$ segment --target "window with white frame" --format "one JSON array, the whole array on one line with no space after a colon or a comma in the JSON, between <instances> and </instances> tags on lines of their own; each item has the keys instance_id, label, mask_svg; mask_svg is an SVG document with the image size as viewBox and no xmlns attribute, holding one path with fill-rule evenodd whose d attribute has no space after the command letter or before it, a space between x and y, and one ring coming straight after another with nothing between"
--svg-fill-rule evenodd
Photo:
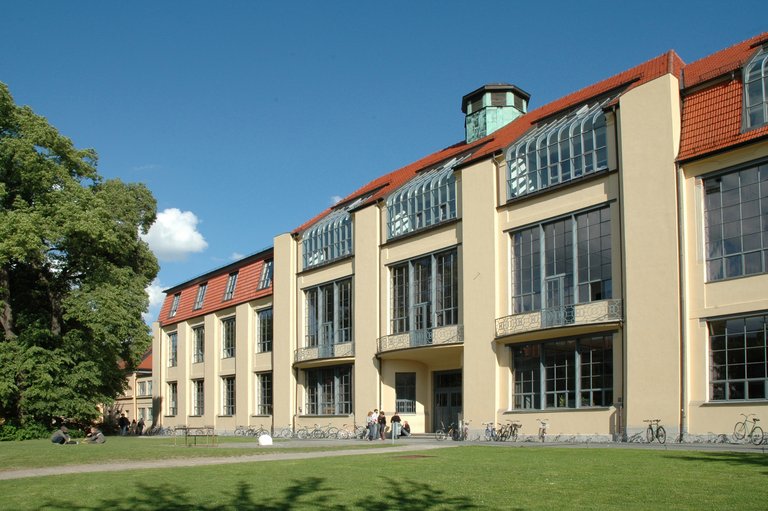
<instances>
[{"instance_id":1,"label":"window with white frame","mask_svg":"<svg viewBox=\"0 0 768 511\"><path fill-rule=\"evenodd\" d=\"M204 407L204 380L200 379L195 379L197 380L192 380L192 393L191 391L192 399L192 416L201 416L205 414Z\"/></svg>"},{"instance_id":2,"label":"window with white frame","mask_svg":"<svg viewBox=\"0 0 768 511\"><path fill-rule=\"evenodd\" d=\"M711 320L707 321L709 333L710 367L710 400L715 401L765 400L768 395L768 376L766 367L768 363L768 315L762 313L753 315Z\"/></svg>"},{"instance_id":3,"label":"window with white frame","mask_svg":"<svg viewBox=\"0 0 768 511\"><path fill-rule=\"evenodd\" d=\"M271 308L257 311L257 353L272 352L273 330L273 309Z\"/></svg>"},{"instance_id":4,"label":"window with white frame","mask_svg":"<svg viewBox=\"0 0 768 511\"><path fill-rule=\"evenodd\" d=\"M745 128L749 129L765 125L768 121L768 47L764 44L750 60L745 67L743 75L744 84Z\"/></svg>"},{"instance_id":5,"label":"window with white frame","mask_svg":"<svg viewBox=\"0 0 768 511\"><path fill-rule=\"evenodd\" d=\"M392 239L402 235L456 218L457 214L456 199L457 193L454 171L457 164L465 159L470 155L465 155L458 158L454 158L444 165L423 172L389 196L387 200L388 226L388 239Z\"/></svg>"},{"instance_id":6,"label":"window with white frame","mask_svg":"<svg viewBox=\"0 0 768 511\"><path fill-rule=\"evenodd\" d=\"M193 337L193 363L200 363L204 362L205 344L205 330L204 326L197 326L192 329Z\"/></svg>"},{"instance_id":7,"label":"window with white frame","mask_svg":"<svg viewBox=\"0 0 768 511\"><path fill-rule=\"evenodd\" d=\"M238 272L234 272L229 274L226 286L223 300L230 300L234 297L238 275Z\"/></svg>"},{"instance_id":8,"label":"window with white frame","mask_svg":"<svg viewBox=\"0 0 768 511\"><path fill-rule=\"evenodd\" d=\"M272 283L273 267L273 260L267 260L263 262L261 275L257 289L261 290L270 287Z\"/></svg>"},{"instance_id":9,"label":"window with white frame","mask_svg":"<svg viewBox=\"0 0 768 511\"><path fill-rule=\"evenodd\" d=\"M411 414L416 413L416 373L412 372L402 373L398 371L395 375L396 405L396 411L399 413L406 413Z\"/></svg>"},{"instance_id":10,"label":"window with white frame","mask_svg":"<svg viewBox=\"0 0 768 511\"><path fill-rule=\"evenodd\" d=\"M194 310L198 310L202 308L204 303L205 296L207 288L207 282L199 285L198 288L196 297L193 308Z\"/></svg>"},{"instance_id":11,"label":"window with white frame","mask_svg":"<svg viewBox=\"0 0 768 511\"><path fill-rule=\"evenodd\" d=\"M458 258L456 248L447 251L433 254L395 265L390 268L391 286L391 330L393 334L415 331L427 330L437 327L457 324L459 319L458 298Z\"/></svg>"},{"instance_id":12,"label":"window with white frame","mask_svg":"<svg viewBox=\"0 0 768 511\"><path fill-rule=\"evenodd\" d=\"M178 362L178 337L177 332L172 332L168 334L168 367L176 367Z\"/></svg>"},{"instance_id":13,"label":"window with white frame","mask_svg":"<svg viewBox=\"0 0 768 511\"><path fill-rule=\"evenodd\" d=\"M138 418L147 421L151 420L151 409L146 407L139 407L138 410Z\"/></svg>"},{"instance_id":14,"label":"window with white frame","mask_svg":"<svg viewBox=\"0 0 768 511\"><path fill-rule=\"evenodd\" d=\"M606 206L511 232L511 259L512 309L515 314L545 309L562 310L565 306L612 298L611 229L610 208Z\"/></svg>"},{"instance_id":15,"label":"window with white frame","mask_svg":"<svg viewBox=\"0 0 768 511\"><path fill-rule=\"evenodd\" d=\"M745 167L703 178L704 198L707 281L716 281L768 272L768 161L762 161Z\"/></svg>"},{"instance_id":16,"label":"window with white frame","mask_svg":"<svg viewBox=\"0 0 768 511\"><path fill-rule=\"evenodd\" d=\"M302 236L303 269L305 269L338 259L351 254L353 250L352 235L352 217L346 209L339 209L333 211L308 229Z\"/></svg>"},{"instance_id":17,"label":"window with white frame","mask_svg":"<svg viewBox=\"0 0 768 511\"><path fill-rule=\"evenodd\" d=\"M322 346L352 342L352 296L351 279L345 279L305 290L306 330L305 347Z\"/></svg>"},{"instance_id":18,"label":"window with white frame","mask_svg":"<svg viewBox=\"0 0 768 511\"><path fill-rule=\"evenodd\" d=\"M543 409L601 407L611 406L613 402L613 355L611 334L573 339L515 345L511 347L514 390L512 409Z\"/></svg>"},{"instance_id":19,"label":"window with white frame","mask_svg":"<svg viewBox=\"0 0 768 511\"><path fill-rule=\"evenodd\" d=\"M177 313L179 305L181 294L182 293L176 293L173 297L171 307L169 313L169 317L174 317Z\"/></svg>"},{"instance_id":20,"label":"window with white frame","mask_svg":"<svg viewBox=\"0 0 768 511\"><path fill-rule=\"evenodd\" d=\"M352 400L351 369L350 365L340 367L329 367L306 370L306 404L305 409L307 415L347 415L352 413Z\"/></svg>"},{"instance_id":21,"label":"window with white frame","mask_svg":"<svg viewBox=\"0 0 768 511\"><path fill-rule=\"evenodd\" d=\"M236 352L236 322L235 317L230 317L221 320L222 330L222 358L230 358L235 356Z\"/></svg>"},{"instance_id":22,"label":"window with white frame","mask_svg":"<svg viewBox=\"0 0 768 511\"><path fill-rule=\"evenodd\" d=\"M222 415L227 416L235 415L236 411L236 380L234 376L227 376L222 378Z\"/></svg>"},{"instance_id":23,"label":"window with white frame","mask_svg":"<svg viewBox=\"0 0 768 511\"><path fill-rule=\"evenodd\" d=\"M258 415L271 415L273 408L272 377L272 372L256 373L256 411Z\"/></svg>"},{"instance_id":24,"label":"window with white frame","mask_svg":"<svg viewBox=\"0 0 768 511\"><path fill-rule=\"evenodd\" d=\"M138 389L137 392L137 396L143 397L144 396L151 396L151 381L139 381L137 384Z\"/></svg>"},{"instance_id":25,"label":"window with white frame","mask_svg":"<svg viewBox=\"0 0 768 511\"><path fill-rule=\"evenodd\" d=\"M167 385L167 415L172 416L177 415L178 407L177 409L178 401L178 389L177 382L168 382Z\"/></svg>"},{"instance_id":26,"label":"window with white frame","mask_svg":"<svg viewBox=\"0 0 768 511\"><path fill-rule=\"evenodd\" d=\"M581 107L558 118L542 124L535 128L506 151L507 171L507 196L509 200L608 169L608 156L606 116L602 108L614 98L608 98Z\"/></svg>"}]
</instances>

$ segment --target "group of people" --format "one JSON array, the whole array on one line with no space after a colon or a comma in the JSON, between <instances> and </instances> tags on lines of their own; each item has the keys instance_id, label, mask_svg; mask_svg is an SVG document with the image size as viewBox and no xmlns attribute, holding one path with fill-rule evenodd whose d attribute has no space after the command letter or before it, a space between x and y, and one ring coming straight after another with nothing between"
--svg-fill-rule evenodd
<instances>
[{"instance_id":1,"label":"group of people","mask_svg":"<svg viewBox=\"0 0 768 511\"><path fill-rule=\"evenodd\" d=\"M62 425L61 427L52 434L51 439L52 443L61 445L70 444L77 444L78 442L72 439L70 435L67 427ZM89 428L89 429L81 443L86 444L102 444L106 442L106 439L101 431L94 426Z\"/></svg>"},{"instance_id":2,"label":"group of people","mask_svg":"<svg viewBox=\"0 0 768 511\"><path fill-rule=\"evenodd\" d=\"M368 431L368 440L372 441L376 439L385 440L388 431L386 413L382 410L375 409L367 413L366 424ZM398 437L406 437L411 435L410 426L407 421L402 421L396 411L390 420L391 428L389 428L389 436L391 439L393 434L397 434Z\"/></svg>"},{"instance_id":3,"label":"group of people","mask_svg":"<svg viewBox=\"0 0 768 511\"><path fill-rule=\"evenodd\" d=\"M135 418L130 422L123 412L118 420L118 426L120 430L120 434L124 436L127 435L142 435L145 424L144 418L142 417L139 418L138 423Z\"/></svg>"}]
</instances>

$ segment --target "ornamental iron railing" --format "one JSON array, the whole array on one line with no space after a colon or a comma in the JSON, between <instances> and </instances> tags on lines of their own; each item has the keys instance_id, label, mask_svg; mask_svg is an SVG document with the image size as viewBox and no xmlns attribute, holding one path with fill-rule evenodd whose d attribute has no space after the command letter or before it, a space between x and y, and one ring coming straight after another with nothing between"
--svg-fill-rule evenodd
<instances>
[{"instance_id":1,"label":"ornamental iron railing","mask_svg":"<svg viewBox=\"0 0 768 511\"><path fill-rule=\"evenodd\" d=\"M378 352L382 352L409 348L420 347L435 345L458 344L463 343L463 325L449 325L449 326L430 328L432 329L414 330L402 333L385 336L378 339Z\"/></svg>"},{"instance_id":2,"label":"ornamental iron railing","mask_svg":"<svg viewBox=\"0 0 768 511\"><path fill-rule=\"evenodd\" d=\"M295 362L300 362L319 359L349 357L354 356L354 342L346 342L335 344L327 344L309 347L300 348L295 351Z\"/></svg>"},{"instance_id":3,"label":"ornamental iron railing","mask_svg":"<svg viewBox=\"0 0 768 511\"><path fill-rule=\"evenodd\" d=\"M623 321L623 312L622 301L618 299L611 299L544 309L536 311L515 314L496 319L496 338L515 334L556 327L596 324Z\"/></svg>"}]
</instances>

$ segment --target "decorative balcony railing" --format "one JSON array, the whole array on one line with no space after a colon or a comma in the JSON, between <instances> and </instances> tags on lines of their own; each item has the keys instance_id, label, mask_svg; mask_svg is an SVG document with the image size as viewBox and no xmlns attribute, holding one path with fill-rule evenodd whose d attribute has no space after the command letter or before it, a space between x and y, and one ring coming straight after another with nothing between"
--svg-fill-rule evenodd
<instances>
[{"instance_id":1,"label":"decorative balcony railing","mask_svg":"<svg viewBox=\"0 0 768 511\"><path fill-rule=\"evenodd\" d=\"M434 345L457 344L463 343L463 325L448 325L450 326L436 327L431 329L415 330L403 333L388 335L378 339L378 352L382 352L416 347L420 347Z\"/></svg>"},{"instance_id":2,"label":"decorative balcony railing","mask_svg":"<svg viewBox=\"0 0 768 511\"><path fill-rule=\"evenodd\" d=\"M344 343L319 345L310 347L300 348L295 351L295 362L300 362L319 359L349 357L354 356L354 342L346 342Z\"/></svg>"},{"instance_id":3,"label":"decorative balcony railing","mask_svg":"<svg viewBox=\"0 0 768 511\"><path fill-rule=\"evenodd\" d=\"M496 338L500 337L543 329L564 326L586 325L621 321L623 317L622 300L612 299L545 309L537 311L515 314L496 319Z\"/></svg>"}]
</instances>

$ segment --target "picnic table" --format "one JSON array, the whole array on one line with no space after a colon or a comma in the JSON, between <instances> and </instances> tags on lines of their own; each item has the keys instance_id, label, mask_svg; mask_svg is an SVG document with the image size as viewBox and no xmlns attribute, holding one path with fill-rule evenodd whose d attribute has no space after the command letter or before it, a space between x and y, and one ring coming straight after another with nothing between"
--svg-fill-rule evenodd
<instances>
[{"instance_id":1,"label":"picnic table","mask_svg":"<svg viewBox=\"0 0 768 511\"><path fill-rule=\"evenodd\" d=\"M205 426L191 427L184 425L182 426L176 426L174 429L174 445L180 445L181 439L182 437L184 441L184 446L188 447L197 446L198 444L198 439L200 439L199 445L212 446L217 446L217 436L213 426Z\"/></svg>"}]
</instances>

